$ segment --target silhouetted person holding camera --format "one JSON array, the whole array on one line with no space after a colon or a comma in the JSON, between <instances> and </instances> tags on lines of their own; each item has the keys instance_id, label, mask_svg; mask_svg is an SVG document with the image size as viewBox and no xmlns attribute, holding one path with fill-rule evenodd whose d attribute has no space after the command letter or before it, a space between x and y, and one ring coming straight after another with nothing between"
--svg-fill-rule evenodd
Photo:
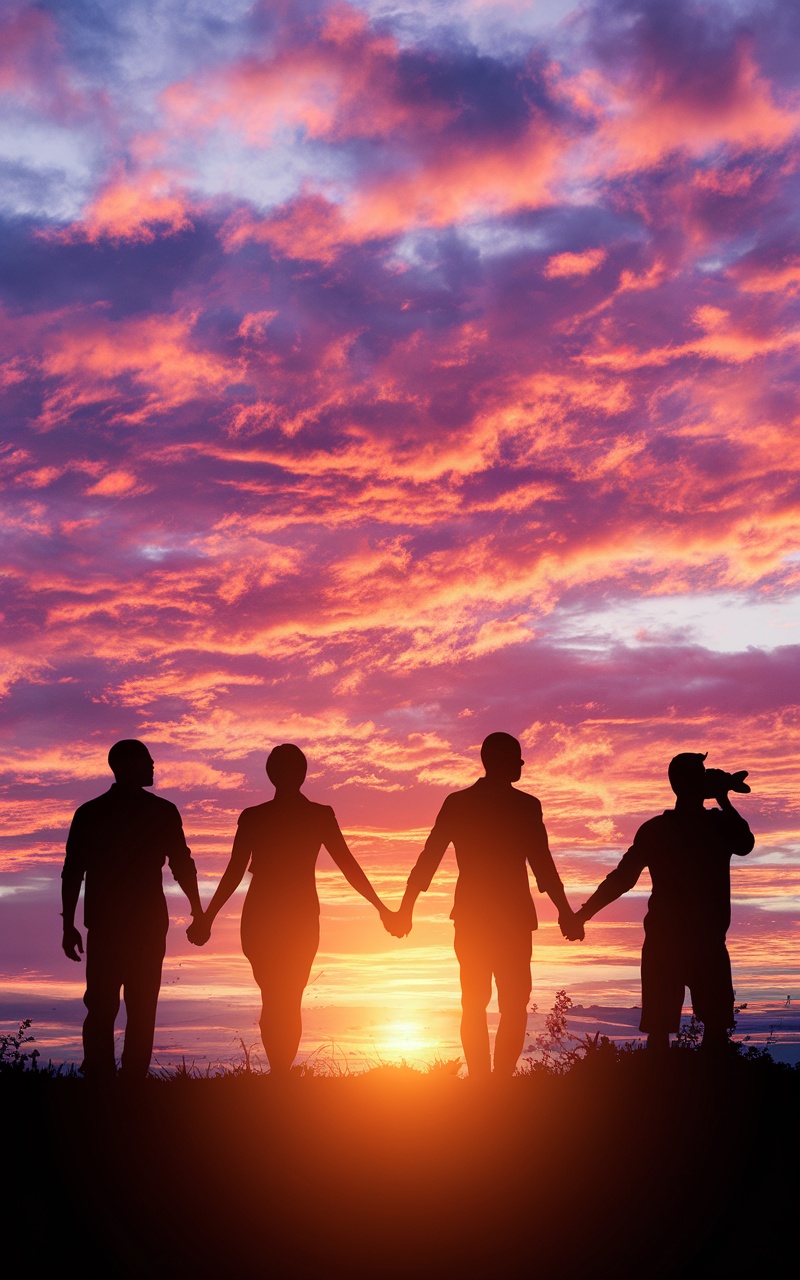
<instances>
[{"instance_id":1,"label":"silhouetted person holding camera","mask_svg":"<svg viewBox=\"0 0 800 1280\"><path fill-rule=\"evenodd\" d=\"M351 886L376 908L386 922L392 915L381 902L344 840L332 808L310 801L301 792L308 765L303 752L293 744L276 745L266 761L266 771L275 788L274 799L241 812L229 864L203 917L186 931L190 941L202 946L208 939L214 919L236 889L249 867L253 877L241 912L241 944L262 994L261 1035L272 1075L287 1076L298 1050L302 1031L301 1014L302 997L319 944L319 906L314 869L323 844Z\"/></svg>"},{"instance_id":2,"label":"silhouetted person holding camera","mask_svg":"<svg viewBox=\"0 0 800 1280\"><path fill-rule=\"evenodd\" d=\"M551 854L539 799L511 785L520 779L523 762L519 741L505 733L491 733L484 741L480 753L486 774L467 789L447 796L409 879L402 904L388 928L399 937L411 931L414 904L419 894L427 890L449 844L454 844L459 874L451 917L455 925L455 950L459 962L462 994L461 1038L470 1077L487 1078L492 1068L486 1012L495 978L500 1016L494 1051L494 1075L511 1077L524 1046L531 981L532 932L539 926L528 880L528 865L532 869L540 892L546 893L557 907L562 933L579 933Z\"/></svg>"},{"instance_id":3,"label":"silhouetted person holding camera","mask_svg":"<svg viewBox=\"0 0 800 1280\"><path fill-rule=\"evenodd\" d=\"M736 812L728 797L728 791L749 792L745 770L733 775L704 767L705 754L681 753L669 765L669 780L676 797L675 807L645 822L637 832L632 846L576 915L576 938L586 921L633 887L646 867L651 874L652 892L644 922L645 936L641 958L642 1010L640 1029L648 1034L648 1048L660 1052L668 1050L670 1033L678 1031L686 986L690 989L695 1017L704 1024L703 1049L724 1052L734 1020L734 997L726 936L730 921L730 858L750 853L755 842L747 822ZM703 806L705 798L715 798L719 807L708 810Z\"/></svg>"},{"instance_id":4,"label":"silhouetted person holding camera","mask_svg":"<svg viewBox=\"0 0 800 1280\"><path fill-rule=\"evenodd\" d=\"M101 1082L115 1078L114 1025L123 992L127 1016L121 1076L130 1082L145 1078L149 1070L169 916L162 885L162 868L167 860L174 877L187 896L193 917L202 915L195 866L185 840L180 815L174 804L144 789L154 785L154 763L146 746L138 740L123 740L112 746L107 759L116 780L107 792L79 807L71 822L62 874L63 950L69 959L78 962L83 949L81 935L73 922L82 884L85 877L86 975L83 1072L87 1079Z\"/></svg>"}]
</instances>

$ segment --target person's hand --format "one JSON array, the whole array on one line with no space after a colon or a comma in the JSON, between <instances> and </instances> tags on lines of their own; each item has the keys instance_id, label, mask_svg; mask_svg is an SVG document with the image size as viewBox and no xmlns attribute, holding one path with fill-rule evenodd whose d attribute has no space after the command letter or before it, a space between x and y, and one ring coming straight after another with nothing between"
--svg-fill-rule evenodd
<instances>
[{"instance_id":1,"label":"person's hand","mask_svg":"<svg viewBox=\"0 0 800 1280\"><path fill-rule=\"evenodd\" d=\"M559 917L559 925L562 935L566 940L573 941L583 941L585 937L584 920L580 912L569 911L569 913L562 913Z\"/></svg>"},{"instance_id":2,"label":"person's hand","mask_svg":"<svg viewBox=\"0 0 800 1280\"><path fill-rule=\"evenodd\" d=\"M381 911L381 919L385 929L394 937L399 938L405 936L410 932L411 926L411 921L400 911L392 911L384 907Z\"/></svg>"},{"instance_id":3,"label":"person's hand","mask_svg":"<svg viewBox=\"0 0 800 1280\"><path fill-rule=\"evenodd\" d=\"M64 927L62 939L62 948L66 956L71 960L76 962L80 962L80 957L79 953L83 954L83 948L81 935L78 929L73 925Z\"/></svg>"},{"instance_id":4,"label":"person's hand","mask_svg":"<svg viewBox=\"0 0 800 1280\"><path fill-rule=\"evenodd\" d=\"M211 932L211 925L204 913L198 917L194 918L191 925L186 929L186 935L189 942L197 946L203 946L209 940Z\"/></svg>"},{"instance_id":5,"label":"person's hand","mask_svg":"<svg viewBox=\"0 0 800 1280\"><path fill-rule=\"evenodd\" d=\"M730 806L728 791L744 794L752 790L744 780L748 775L748 770L741 770L732 774L720 769L711 768L704 771L705 789L705 799L715 799L722 809Z\"/></svg>"}]
</instances>

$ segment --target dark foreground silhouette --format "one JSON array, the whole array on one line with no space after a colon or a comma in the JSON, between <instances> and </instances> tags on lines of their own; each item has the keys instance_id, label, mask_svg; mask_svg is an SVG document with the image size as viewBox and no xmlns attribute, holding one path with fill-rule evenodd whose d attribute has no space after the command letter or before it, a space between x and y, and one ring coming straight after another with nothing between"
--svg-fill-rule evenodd
<instances>
[{"instance_id":1,"label":"dark foreground silhouette","mask_svg":"<svg viewBox=\"0 0 800 1280\"><path fill-rule=\"evenodd\" d=\"M148 1082L137 1088L93 1089L79 1079L50 1079L28 1072L0 1078L0 1100L4 1113L3 1208L17 1269L37 1275L171 1276L195 1280L232 1276L371 1278L530 1277L703 1277L781 1274L799 1191L796 1137L800 1120L800 1073L765 1061L734 1061L711 1073L701 1054L673 1050L661 1062L645 1052L592 1056L565 1076L536 1075L480 1085L441 1074L421 1076L401 1067L343 1079L249 1077Z\"/></svg>"},{"instance_id":2,"label":"dark foreground silhouette","mask_svg":"<svg viewBox=\"0 0 800 1280\"><path fill-rule=\"evenodd\" d=\"M547 894L557 908L563 936L583 937L583 930L569 905L550 851L539 799L511 785L520 779L523 763L519 740L505 733L491 733L483 742L480 754L486 774L468 789L447 796L423 850L411 872L393 932L403 936L411 930L414 905L419 894L427 890L449 844L454 844L459 874L451 917L455 924L454 946L459 963L462 998L461 1038L470 1077L481 1080L491 1074L510 1078L523 1049L531 987L532 932L539 927L528 881L528 866L533 871L539 891ZM486 1013L495 979L500 1016L492 1061Z\"/></svg>"},{"instance_id":3,"label":"dark foreground silhouette","mask_svg":"<svg viewBox=\"0 0 800 1280\"><path fill-rule=\"evenodd\" d=\"M650 870L652 890L644 923L645 936L641 956L642 1006L640 1029L648 1034L648 1050L666 1053L670 1034L679 1031L685 988L689 987L695 1017L704 1024L703 1050L723 1055L728 1049L728 1033L734 1026L734 993L726 937L731 918L730 857L750 854L755 842L748 824L730 802L728 791L749 792L745 770L732 775L718 769L704 769L705 755L683 752L671 760L667 774L676 797L675 806L641 825L631 848L576 915L576 936L581 936L584 923L635 885L645 867ZM718 808L705 810L704 799L716 799Z\"/></svg>"},{"instance_id":4,"label":"dark foreground silhouette","mask_svg":"<svg viewBox=\"0 0 800 1280\"><path fill-rule=\"evenodd\" d=\"M350 884L388 921L391 914L379 899L367 877L348 848L331 807L312 802L300 792L307 773L307 760L295 744L281 744L270 751L265 768L275 790L274 799L241 812L229 863L206 911L187 931L188 941L201 946L209 939L214 919L239 885L248 868L253 873L240 918L242 948L251 965L262 999L260 1026L262 1041L273 1075L287 1075L299 1048L302 1030L301 1009L303 995L319 943L319 905L315 877L316 862L323 844Z\"/></svg>"},{"instance_id":5,"label":"dark foreground silhouette","mask_svg":"<svg viewBox=\"0 0 800 1280\"><path fill-rule=\"evenodd\" d=\"M195 866L185 840L179 811L172 803L143 789L154 785L154 763L146 746L137 740L123 740L112 746L107 760L116 780L107 793L85 803L76 811L69 832L62 876L63 950L69 959L78 962L83 949L81 934L74 922L81 886L85 878L84 920L87 929L85 1001L87 1012L83 1027L84 1074L96 1082L115 1076L114 1025L123 992L127 1016L121 1074L129 1079L143 1079L149 1070L169 918L162 883L162 869L166 861L187 897L193 917L202 915Z\"/></svg>"}]
</instances>

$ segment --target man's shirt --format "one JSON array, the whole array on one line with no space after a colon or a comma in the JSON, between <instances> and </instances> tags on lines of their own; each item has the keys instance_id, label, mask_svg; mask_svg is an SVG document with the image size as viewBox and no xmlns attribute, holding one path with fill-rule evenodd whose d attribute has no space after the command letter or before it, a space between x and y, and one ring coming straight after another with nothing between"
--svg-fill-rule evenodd
<instances>
[{"instance_id":1,"label":"man's shirt","mask_svg":"<svg viewBox=\"0 0 800 1280\"><path fill-rule=\"evenodd\" d=\"M690 813L668 810L644 823L638 830L633 843L614 870L604 880L586 905L594 913L635 886L645 866L649 869L653 886L644 927L650 932L657 931L684 938L724 937L730 923L730 858L748 854L754 846L754 838L746 821L737 812L717 808Z\"/></svg>"},{"instance_id":2,"label":"man's shirt","mask_svg":"<svg viewBox=\"0 0 800 1280\"><path fill-rule=\"evenodd\" d=\"M195 866L185 839L179 812L174 804L142 788L122 787L115 782L108 792L80 806L74 815L68 836L62 878L79 882L85 877L84 921L87 928L120 928L168 923L168 913L162 885L162 868L167 860L176 880L182 883L195 875Z\"/></svg>"},{"instance_id":3,"label":"man's shirt","mask_svg":"<svg viewBox=\"0 0 800 1280\"><path fill-rule=\"evenodd\" d=\"M530 890L527 869L530 865L541 893L561 888L561 881L551 855L539 800L528 793L481 778L471 788L447 796L407 885L418 892L427 890L449 844L454 845L459 873L451 918L460 923L502 927L520 925L533 929L538 928L536 913Z\"/></svg>"}]
</instances>

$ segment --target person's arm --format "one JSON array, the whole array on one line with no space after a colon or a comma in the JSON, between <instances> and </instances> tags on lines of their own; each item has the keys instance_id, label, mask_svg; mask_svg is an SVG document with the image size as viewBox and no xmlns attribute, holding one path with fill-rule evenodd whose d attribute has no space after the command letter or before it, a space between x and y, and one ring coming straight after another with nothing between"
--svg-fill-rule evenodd
<instances>
[{"instance_id":1,"label":"person's arm","mask_svg":"<svg viewBox=\"0 0 800 1280\"><path fill-rule=\"evenodd\" d=\"M74 922L75 911L79 899L82 877L68 876L64 874L62 878L62 913L63 919L62 948L66 956L73 961L79 962L80 956L83 952L82 937Z\"/></svg>"},{"instance_id":2,"label":"person's arm","mask_svg":"<svg viewBox=\"0 0 800 1280\"><path fill-rule=\"evenodd\" d=\"M223 874L206 911L196 918L187 930L187 939L196 945L203 945L209 939L213 923L217 915L238 887L247 869L251 855L251 846L250 839L242 828L240 819L227 868Z\"/></svg>"},{"instance_id":3,"label":"person's arm","mask_svg":"<svg viewBox=\"0 0 800 1280\"><path fill-rule=\"evenodd\" d=\"M755 839L746 820L738 812L732 804L726 792L721 792L716 798L724 817L726 838L732 853L737 856L745 856L751 852L755 843Z\"/></svg>"},{"instance_id":4,"label":"person's arm","mask_svg":"<svg viewBox=\"0 0 800 1280\"><path fill-rule=\"evenodd\" d=\"M439 813L423 849L409 875L401 905L395 915L396 927L389 930L399 937L407 935L411 931L413 920L413 909L420 893L427 891L447 849L452 840L449 806L446 799Z\"/></svg>"},{"instance_id":5,"label":"person's arm","mask_svg":"<svg viewBox=\"0 0 800 1280\"><path fill-rule=\"evenodd\" d=\"M83 949L82 938L80 932L75 925L75 913L79 899L81 886L86 869L83 825L78 810L72 821L66 844L66 854L62 874L62 917L63 921L62 948L66 956L72 961L79 962Z\"/></svg>"},{"instance_id":6,"label":"person's arm","mask_svg":"<svg viewBox=\"0 0 800 1280\"><path fill-rule=\"evenodd\" d=\"M612 902L634 887L647 864L648 856L647 842L641 835L641 827L632 845L623 856L616 868L606 876L590 899L575 913L576 919L583 924Z\"/></svg>"},{"instance_id":7,"label":"person's arm","mask_svg":"<svg viewBox=\"0 0 800 1280\"><path fill-rule=\"evenodd\" d=\"M558 922L563 936L571 940L583 940L583 929L568 902L562 882L552 857L546 830L543 820L541 806L537 801L533 821L531 847L528 860L535 877L538 889L549 897L558 910Z\"/></svg>"},{"instance_id":8,"label":"person's arm","mask_svg":"<svg viewBox=\"0 0 800 1280\"><path fill-rule=\"evenodd\" d=\"M169 846L167 856L171 871L174 878L187 897L193 921L199 919L203 914L198 887L196 867L189 848L186 842L179 811L174 806L170 818Z\"/></svg>"},{"instance_id":9,"label":"person's arm","mask_svg":"<svg viewBox=\"0 0 800 1280\"><path fill-rule=\"evenodd\" d=\"M336 865L341 871L350 885L376 909L385 923L392 914L379 898L367 876L348 847L337 821L333 809L330 809L328 823L323 840L324 845Z\"/></svg>"}]
</instances>

